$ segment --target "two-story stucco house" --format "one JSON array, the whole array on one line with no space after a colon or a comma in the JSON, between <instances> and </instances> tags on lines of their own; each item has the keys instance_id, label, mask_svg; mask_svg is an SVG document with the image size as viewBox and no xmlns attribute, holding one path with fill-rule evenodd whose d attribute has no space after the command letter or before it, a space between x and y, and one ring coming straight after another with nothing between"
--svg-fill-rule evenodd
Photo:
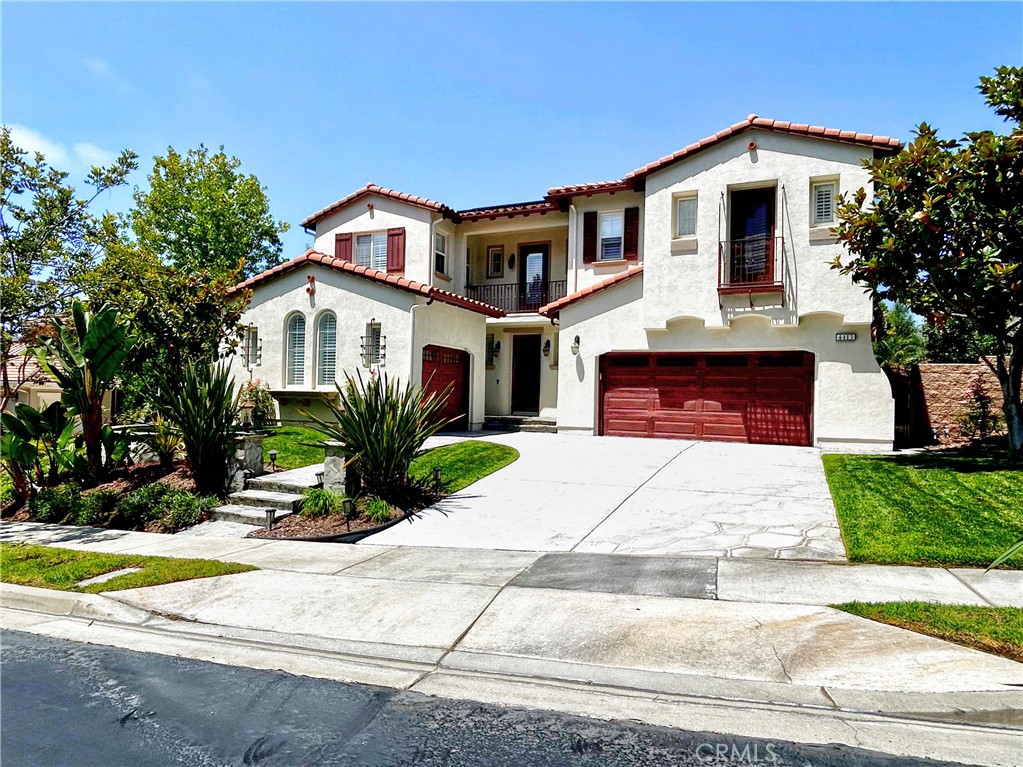
<instances>
[{"instance_id":1,"label":"two-story stucco house","mask_svg":"<svg viewBox=\"0 0 1023 767\"><path fill-rule=\"evenodd\" d=\"M285 419L332 392L343 371L381 371L438 388L454 384L448 410L464 428L479 429L486 416L536 415L556 421L558 432L795 444L850 450L890 449L893 438L893 405L889 383L873 357L871 343L872 303L864 291L829 265L843 251L831 233L837 195L871 185L861 160L902 147L896 139L751 117L613 181L553 188L539 201L457 211L429 200L368 184L302 222L315 239L312 251L242 283L253 295L243 321L250 327L235 373L269 382Z\"/></svg>"}]
</instances>

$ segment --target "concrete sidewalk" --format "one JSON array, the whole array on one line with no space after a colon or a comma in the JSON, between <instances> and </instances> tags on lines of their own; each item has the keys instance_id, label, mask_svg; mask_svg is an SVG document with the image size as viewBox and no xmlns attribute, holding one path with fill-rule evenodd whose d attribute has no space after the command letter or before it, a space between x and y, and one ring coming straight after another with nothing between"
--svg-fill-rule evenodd
<instances>
[{"instance_id":1,"label":"concrete sidewalk","mask_svg":"<svg viewBox=\"0 0 1023 767\"><path fill-rule=\"evenodd\" d=\"M545 708L608 718L635 718L655 724L811 742L839 742L899 754L991 765L1017 764L1023 728L1023 665L820 606L832 601L919 599L971 604L1019 604L1023 586L1020 572L993 573L796 562L357 546L235 539L188 538L28 524L0 526L3 541L21 540L89 550L204 557L256 564L265 570L95 596L4 586L3 626L61 638L421 691L433 695Z\"/></svg>"}]
</instances>

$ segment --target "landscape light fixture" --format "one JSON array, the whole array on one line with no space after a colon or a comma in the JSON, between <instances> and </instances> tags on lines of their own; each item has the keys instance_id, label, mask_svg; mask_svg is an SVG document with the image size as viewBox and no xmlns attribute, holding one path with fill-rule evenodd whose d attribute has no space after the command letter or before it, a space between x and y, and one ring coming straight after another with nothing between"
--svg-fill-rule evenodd
<instances>
[{"instance_id":1,"label":"landscape light fixture","mask_svg":"<svg viewBox=\"0 0 1023 767\"><path fill-rule=\"evenodd\" d=\"M271 472L276 472L276 462L278 455L278 450L269 450L268 453L270 465Z\"/></svg>"}]
</instances>

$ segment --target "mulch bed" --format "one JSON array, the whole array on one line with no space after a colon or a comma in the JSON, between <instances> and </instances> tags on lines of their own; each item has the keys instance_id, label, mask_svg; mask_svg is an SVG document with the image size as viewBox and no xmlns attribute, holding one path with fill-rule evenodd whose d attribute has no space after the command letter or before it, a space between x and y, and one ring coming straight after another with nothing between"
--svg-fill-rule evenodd
<instances>
[{"instance_id":1,"label":"mulch bed","mask_svg":"<svg viewBox=\"0 0 1023 767\"><path fill-rule=\"evenodd\" d=\"M276 523L272 529L261 528L249 534L247 538L285 538L331 536L371 529L380 526L384 522L370 521L360 517L351 521L350 527L346 524L344 516L339 513L321 517L302 516L298 514L294 514ZM392 519L403 515L400 510L394 509Z\"/></svg>"}]
</instances>

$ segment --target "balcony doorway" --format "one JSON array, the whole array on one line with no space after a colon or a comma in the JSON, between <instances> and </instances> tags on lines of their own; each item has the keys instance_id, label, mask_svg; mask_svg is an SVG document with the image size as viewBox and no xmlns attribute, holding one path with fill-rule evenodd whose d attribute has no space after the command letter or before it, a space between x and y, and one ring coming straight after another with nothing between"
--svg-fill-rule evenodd
<instances>
[{"instance_id":1,"label":"balcony doorway","mask_svg":"<svg viewBox=\"0 0 1023 767\"><path fill-rule=\"evenodd\" d=\"M519 244L519 291L521 311L535 311L548 302L548 290L550 251L550 242L531 244Z\"/></svg>"},{"instance_id":2,"label":"balcony doorway","mask_svg":"<svg viewBox=\"0 0 1023 767\"><path fill-rule=\"evenodd\" d=\"M774 282L774 275L775 187L732 191L731 196L729 237L730 243L728 282L733 285L743 285Z\"/></svg>"}]
</instances>

